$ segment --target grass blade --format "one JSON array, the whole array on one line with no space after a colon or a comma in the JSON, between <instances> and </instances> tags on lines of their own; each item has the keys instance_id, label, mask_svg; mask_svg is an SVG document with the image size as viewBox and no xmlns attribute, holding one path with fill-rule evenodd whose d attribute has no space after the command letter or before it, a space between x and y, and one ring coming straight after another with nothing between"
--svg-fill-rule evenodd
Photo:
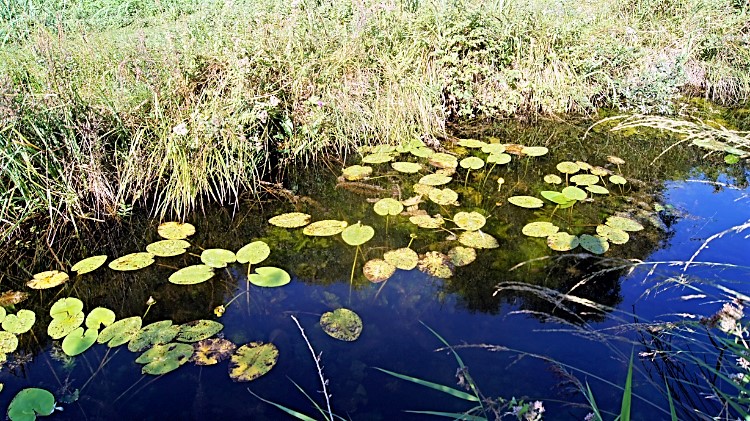
<instances>
[{"instance_id":1,"label":"grass blade","mask_svg":"<svg viewBox=\"0 0 750 421\"><path fill-rule=\"evenodd\" d=\"M248 388L248 392L252 394L255 397L264 402L272 405L280 409L290 415L298 419L305 421L316 421L315 419L299 412L263 398L253 392Z\"/></svg>"},{"instance_id":2,"label":"grass blade","mask_svg":"<svg viewBox=\"0 0 750 421\"><path fill-rule=\"evenodd\" d=\"M666 393L668 400L670 411L670 417L671 421L678 421L674 404L673 400L671 396L671 393L668 382L665 378Z\"/></svg>"},{"instance_id":3,"label":"grass blade","mask_svg":"<svg viewBox=\"0 0 750 421\"><path fill-rule=\"evenodd\" d=\"M376 369L390 375L405 380L449 394L462 399L475 402L479 402L479 399L473 395L450 387L435 383L409 376L397 373L377 367L373 367Z\"/></svg>"},{"instance_id":4,"label":"grass blade","mask_svg":"<svg viewBox=\"0 0 750 421\"><path fill-rule=\"evenodd\" d=\"M619 420L623 421L630 421L630 417L632 400L632 383L633 361L633 354L631 350L631 356L628 369L628 372L624 388L622 403L621 408Z\"/></svg>"}]
</instances>

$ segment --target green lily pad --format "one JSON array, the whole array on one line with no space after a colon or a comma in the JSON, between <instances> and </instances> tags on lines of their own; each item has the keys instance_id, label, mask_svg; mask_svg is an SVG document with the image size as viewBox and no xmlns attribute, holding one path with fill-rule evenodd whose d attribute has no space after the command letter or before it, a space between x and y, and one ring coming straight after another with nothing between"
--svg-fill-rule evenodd
<instances>
[{"instance_id":1,"label":"green lily pad","mask_svg":"<svg viewBox=\"0 0 750 421\"><path fill-rule=\"evenodd\" d=\"M121 257L112 261L108 265L110 269L118 271L130 271L142 269L154 263L154 255L147 252L136 252Z\"/></svg>"},{"instance_id":2,"label":"green lily pad","mask_svg":"<svg viewBox=\"0 0 750 421\"><path fill-rule=\"evenodd\" d=\"M55 270L38 273L33 275L33 279L26 283L27 286L33 289L46 289L58 286L68 281L69 277L67 273Z\"/></svg>"},{"instance_id":3,"label":"green lily pad","mask_svg":"<svg viewBox=\"0 0 750 421\"><path fill-rule=\"evenodd\" d=\"M7 314L7 312L4 307L0 306L0 323L3 321Z\"/></svg>"},{"instance_id":4,"label":"green lily pad","mask_svg":"<svg viewBox=\"0 0 750 421\"><path fill-rule=\"evenodd\" d=\"M416 215L410 217L409 221L414 224L421 228L432 229L438 228L444 224L444 219L439 214L434 217L427 215Z\"/></svg>"},{"instance_id":5,"label":"green lily pad","mask_svg":"<svg viewBox=\"0 0 750 421\"><path fill-rule=\"evenodd\" d=\"M409 152L413 155L417 157L425 158L429 158L435 155L435 151L429 148L425 147L415 147L417 148L412 148Z\"/></svg>"},{"instance_id":6,"label":"green lily pad","mask_svg":"<svg viewBox=\"0 0 750 421\"><path fill-rule=\"evenodd\" d=\"M321 327L325 333L334 338L343 341L355 341L361 335L363 328L363 324L361 318L354 312L345 308L339 308L331 312L327 312L323 313L320 319L320 323Z\"/></svg>"},{"instance_id":7,"label":"green lily pad","mask_svg":"<svg viewBox=\"0 0 750 421\"><path fill-rule=\"evenodd\" d=\"M626 231L616 228L611 227L607 225L598 225L596 229L597 234L607 239L610 243L615 244L626 244L629 240L629 235Z\"/></svg>"},{"instance_id":8,"label":"green lily pad","mask_svg":"<svg viewBox=\"0 0 750 421\"><path fill-rule=\"evenodd\" d=\"M579 244L579 240L577 236L570 234L566 232L558 232L547 237L547 243L550 248L557 251L569 251L575 249Z\"/></svg>"},{"instance_id":9,"label":"green lily pad","mask_svg":"<svg viewBox=\"0 0 750 421\"><path fill-rule=\"evenodd\" d=\"M397 150L396 146L387 144L380 144L370 148L370 153L376 154L383 153L391 153Z\"/></svg>"},{"instance_id":10,"label":"green lily pad","mask_svg":"<svg viewBox=\"0 0 750 421\"><path fill-rule=\"evenodd\" d=\"M492 144L487 144L481 148L482 152L492 155L496 155L501 154L505 152L505 145L498 143L490 143Z\"/></svg>"},{"instance_id":11,"label":"green lily pad","mask_svg":"<svg viewBox=\"0 0 750 421\"><path fill-rule=\"evenodd\" d=\"M255 380L270 371L275 365L278 359L278 349L271 343L264 344L263 342L252 342L238 348L234 355L232 355L229 366L229 375L232 380L236 382L243 382Z\"/></svg>"},{"instance_id":12,"label":"green lily pad","mask_svg":"<svg viewBox=\"0 0 750 421\"><path fill-rule=\"evenodd\" d=\"M346 180L353 181L363 180L369 177L373 173L373 168L368 166L353 165L342 170L343 176Z\"/></svg>"},{"instance_id":13,"label":"green lily pad","mask_svg":"<svg viewBox=\"0 0 750 421\"><path fill-rule=\"evenodd\" d=\"M730 154L726 154L724 158L724 162L730 165L732 165L736 164L740 161L740 157L738 155Z\"/></svg>"},{"instance_id":14,"label":"green lily pad","mask_svg":"<svg viewBox=\"0 0 750 421\"><path fill-rule=\"evenodd\" d=\"M311 215L303 213L297 212L287 213L278 215L270 218L268 222L272 225L279 227L286 228L295 228L302 227L309 224L311 220Z\"/></svg>"},{"instance_id":15,"label":"green lily pad","mask_svg":"<svg viewBox=\"0 0 750 421\"><path fill-rule=\"evenodd\" d=\"M142 374L160 375L168 373L176 369L189 360L193 353L193 346L188 344L176 343L171 343L162 345L156 345L138 357L134 362L145 365L142 369Z\"/></svg>"},{"instance_id":16,"label":"green lily pad","mask_svg":"<svg viewBox=\"0 0 750 421\"><path fill-rule=\"evenodd\" d=\"M573 186L569 186L562 189L562 194L566 197L571 200L575 200L580 201L587 199L587 193L583 190L577 187Z\"/></svg>"},{"instance_id":17,"label":"green lily pad","mask_svg":"<svg viewBox=\"0 0 750 421\"><path fill-rule=\"evenodd\" d=\"M0 331L0 353L6 354L15 351L17 348L19 343L18 338L15 334L5 331Z\"/></svg>"},{"instance_id":18,"label":"green lily pad","mask_svg":"<svg viewBox=\"0 0 750 421\"><path fill-rule=\"evenodd\" d=\"M391 215L392 216L398 215L404 208L403 204L397 200L392 198L383 198L376 202L373 207L375 213L381 216Z\"/></svg>"},{"instance_id":19,"label":"green lily pad","mask_svg":"<svg viewBox=\"0 0 750 421\"><path fill-rule=\"evenodd\" d=\"M481 169L484 165L484 161L480 158L472 156L465 158L460 161L460 165L462 168L474 170Z\"/></svg>"},{"instance_id":20,"label":"green lily pad","mask_svg":"<svg viewBox=\"0 0 750 421\"><path fill-rule=\"evenodd\" d=\"M611 227L620 229L624 231L638 231L643 230L643 226L638 222L634 220L628 218L616 216L609 216L606 221L605 224Z\"/></svg>"},{"instance_id":21,"label":"green lily pad","mask_svg":"<svg viewBox=\"0 0 750 421\"><path fill-rule=\"evenodd\" d=\"M217 248L213 248L204 250L201 254L201 260L204 264L213 268L223 268L227 266L227 265L236 261L236 255L232 251L224 249Z\"/></svg>"},{"instance_id":22,"label":"green lily pad","mask_svg":"<svg viewBox=\"0 0 750 421\"><path fill-rule=\"evenodd\" d=\"M553 191L542 191L540 193L542 197L555 203L559 205L565 205L572 204L576 201L569 198L563 194L559 192Z\"/></svg>"},{"instance_id":23,"label":"green lily pad","mask_svg":"<svg viewBox=\"0 0 750 421\"><path fill-rule=\"evenodd\" d=\"M429 174L424 176L419 180L419 184L430 186L436 186L448 184L452 181L452 177L447 176L442 174L435 173L433 174Z\"/></svg>"},{"instance_id":24,"label":"green lily pad","mask_svg":"<svg viewBox=\"0 0 750 421\"><path fill-rule=\"evenodd\" d=\"M596 184L599 180L598 176L591 174L576 174L570 178L570 181L580 186L588 186Z\"/></svg>"},{"instance_id":25,"label":"green lily pad","mask_svg":"<svg viewBox=\"0 0 750 421\"><path fill-rule=\"evenodd\" d=\"M378 164L392 161L395 157L389 153L375 153L362 157L362 163L371 164Z\"/></svg>"},{"instance_id":26,"label":"green lily pad","mask_svg":"<svg viewBox=\"0 0 750 421\"><path fill-rule=\"evenodd\" d=\"M185 253L190 246L190 243L184 240L162 240L150 244L146 246L146 251L156 256L163 257L168 257L177 256Z\"/></svg>"},{"instance_id":27,"label":"green lily pad","mask_svg":"<svg viewBox=\"0 0 750 421\"><path fill-rule=\"evenodd\" d=\"M602 186L598 185L594 184L596 185L592 185L586 186L586 190L595 194L609 194L609 190Z\"/></svg>"},{"instance_id":28,"label":"green lily pad","mask_svg":"<svg viewBox=\"0 0 750 421\"><path fill-rule=\"evenodd\" d=\"M429 157L429 164L438 168L451 169L455 169L458 165L458 161L456 157L452 155L445 153L435 153Z\"/></svg>"},{"instance_id":29,"label":"green lily pad","mask_svg":"<svg viewBox=\"0 0 750 421\"><path fill-rule=\"evenodd\" d=\"M606 252L609 248L609 244L606 239L598 235L593 236L588 234L582 234L579 239L580 245L586 250L592 253L597 254L602 254Z\"/></svg>"},{"instance_id":30,"label":"green lily pad","mask_svg":"<svg viewBox=\"0 0 750 421\"><path fill-rule=\"evenodd\" d=\"M285 285L291 281L291 277L285 270L275 267L259 267L255 269L256 273L250 274L248 277L249 282L256 286L265 287L277 287Z\"/></svg>"},{"instance_id":31,"label":"green lily pad","mask_svg":"<svg viewBox=\"0 0 750 421\"><path fill-rule=\"evenodd\" d=\"M441 189L437 189L437 188L430 191L428 195L429 199L435 203L439 205L453 205L457 203L458 198L458 194L453 190L449 188Z\"/></svg>"},{"instance_id":32,"label":"green lily pad","mask_svg":"<svg viewBox=\"0 0 750 421\"><path fill-rule=\"evenodd\" d=\"M614 184L623 185L627 183L627 180L623 177L619 175L613 175L609 177L609 181Z\"/></svg>"},{"instance_id":33,"label":"green lily pad","mask_svg":"<svg viewBox=\"0 0 750 421\"><path fill-rule=\"evenodd\" d=\"M320 220L306 226L303 230L303 234L310 236L331 236L339 234L348 226L348 223L344 221L334 220Z\"/></svg>"},{"instance_id":34,"label":"green lily pad","mask_svg":"<svg viewBox=\"0 0 750 421\"><path fill-rule=\"evenodd\" d=\"M51 306L49 313L52 318L58 318L67 317L81 312L84 306L82 301L80 299L73 297L66 297L58 300Z\"/></svg>"},{"instance_id":35,"label":"green lily pad","mask_svg":"<svg viewBox=\"0 0 750 421\"><path fill-rule=\"evenodd\" d=\"M237 262L244 264L248 263L252 265L255 265L265 260L270 254L271 250L267 243L263 241L254 241L242 247L236 254L236 258Z\"/></svg>"},{"instance_id":36,"label":"green lily pad","mask_svg":"<svg viewBox=\"0 0 750 421\"><path fill-rule=\"evenodd\" d=\"M63 315L59 317L53 318L48 326L47 333L53 339L59 339L64 337L83 324L85 317L84 313L79 311L78 313L69 314L67 313L62 313Z\"/></svg>"},{"instance_id":37,"label":"green lily pad","mask_svg":"<svg viewBox=\"0 0 750 421\"><path fill-rule=\"evenodd\" d=\"M10 421L34 421L37 416L48 416L55 410L55 398L49 391L37 388L27 388L20 391L13 399L9 405L7 414Z\"/></svg>"},{"instance_id":38,"label":"green lily pad","mask_svg":"<svg viewBox=\"0 0 750 421\"><path fill-rule=\"evenodd\" d=\"M486 159L487 163L499 165L503 165L508 163L512 160L511 155L510 155L506 153L501 153L499 154L490 154Z\"/></svg>"},{"instance_id":39,"label":"green lily pad","mask_svg":"<svg viewBox=\"0 0 750 421\"><path fill-rule=\"evenodd\" d=\"M77 273L79 276L93 271L97 269L103 265L106 261L108 257L107 255L99 255L83 259L78 262L71 267L71 270Z\"/></svg>"},{"instance_id":40,"label":"green lily pad","mask_svg":"<svg viewBox=\"0 0 750 421\"><path fill-rule=\"evenodd\" d=\"M131 339L128 344L128 349L132 352L139 352L154 345L160 345L167 344L175 338L180 330L180 326L176 325L170 320L164 320L152 323L140 329Z\"/></svg>"},{"instance_id":41,"label":"green lily pad","mask_svg":"<svg viewBox=\"0 0 750 421\"><path fill-rule=\"evenodd\" d=\"M491 249L499 247L498 241L491 235L478 230L479 231L468 231L464 232L459 235L458 241L465 246L480 249Z\"/></svg>"},{"instance_id":42,"label":"green lily pad","mask_svg":"<svg viewBox=\"0 0 750 421\"><path fill-rule=\"evenodd\" d=\"M524 155L532 157L536 157L545 155L549 152L548 148L544 147L532 147L524 146L521 151Z\"/></svg>"},{"instance_id":43,"label":"green lily pad","mask_svg":"<svg viewBox=\"0 0 750 421\"><path fill-rule=\"evenodd\" d=\"M169 282L180 285L191 285L204 282L214 276L214 269L207 265L192 265L178 270L169 276Z\"/></svg>"},{"instance_id":44,"label":"green lily pad","mask_svg":"<svg viewBox=\"0 0 750 421\"><path fill-rule=\"evenodd\" d=\"M420 163L404 162L392 162L391 167L395 170L404 173L410 174L419 172L423 167Z\"/></svg>"},{"instance_id":45,"label":"green lily pad","mask_svg":"<svg viewBox=\"0 0 750 421\"><path fill-rule=\"evenodd\" d=\"M468 247L456 246L449 250L447 255L454 266L459 267L465 266L475 261L477 256L475 248Z\"/></svg>"},{"instance_id":46,"label":"green lily pad","mask_svg":"<svg viewBox=\"0 0 750 421\"><path fill-rule=\"evenodd\" d=\"M580 169L580 167L576 164L574 162L564 161L565 162L561 162L555 167L561 172L567 174L572 174L577 173Z\"/></svg>"},{"instance_id":47,"label":"green lily pad","mask_svg":"<svg viewBox=\"0 0 750 421\"><path fill-rule=\"evenodd\" d=\"M194 352L190 360L191 361L200 366L205 366L214 365L229 358L234 353L237 348L235 344L228 340L220 338L214 338L212 339L205 339L193 344Z\"/></svg>"},{"instance_id":48,"label":"green lily pad","mask_svg":"<svg viewBox=\"0 0 750 421\"><path fill-rule=\"evenodd\" d=\"M543 206L544 202L540 199L535 197L529 196L513 196L508 198L508 202L517 206L525 208L539 208Z\"/></svg>"},{"instance_id":49,"label":"green lily pad","mask_svg":"<svg viewBox=\"0 0 750 421\"><path fill-rule=\"evenodd\" d=\"M453 264L448 256L436 251L427 252L419 261L417 268L421 271L429 275L440 278L445 279L451 278L453 275Z\"/></svg>"},{"instance_id":50,"label":"green lily pad","mask_svg":"<svg viewBox=\"0 0 750 421\"><path fill-rule=\"evenodd\" d=\"M547 237L554 234L558 232L560 228L552 223L544 221L537 222L533 222L525 225L522 229L522 234L532 237L537 237L542 238Z\"/></svg>"},{"instance_id":51,"label":"green lily pad","mask_svg":"<svg viewBox=\"0 0 750 421\"><path fill-rule=\"evenodd\" d=\"M400 248L398 249L389 251L385 253L383 259L388 263L401 270L411 270L415 268L419 259L418 254L410 248Z\"/></svg>"},{"instance_id":52,"label":"green lily pad","mask_svg":"<svg viewBox=\"0 0 750 421\"><path fill-rule=\"evenodd\" d=\"M37 317L34 312L26 309L22 309L15 314L10 314L5 317L2 322L2 329L8 332L16 334L20 334L28 332L33 326Z\"/></svg>"},{"instance_id":53,"label":"green lily pad","mask_svg":"<svg viewBox=\"0 0 750 421\"><path fill-rule=\"evenodd\" d=\"M461 139L456 143L460 146L467 148L478 148L476 149L482 148L487 145L487 143L476 139L472 139L468 138L470 139Z\"/></svg>"},{"instance_id":54,"label":"green lily pad","mask_svg":"<svg viewBox=\"0 0 750 421\"><path fill-rule=\"evenodd\" d=\"M210 320L197 320L180 325L178 335L176 341L192 343L207 339L221 331L224 326L218 322Z\"/></svg>"},{"instance_id":55,"label":"green lily pad","mask_svg":"<svg viewBox=\"0 0 750 421\"><path fill-rule=\"evenodd\" d=\"M469 231L475 231L481 229L486 223L485 217L477 212L459 212L455 214L453 220L459 228Z\"/></svg>"},{"instance_id":56,"label":"green lily pad","mask_svg":"<svg viewBox=\"0 0 750 421\"><path fill-rule=\"evenodd\" d=\"M544 181L549 184L560 184L562 183L562 179L558 176L554 174L548 174L544 176Z\"/></svg>"},{"instance_id":57,"label":"green lily pad","mask_svg":"<svg viewBox=\"0 0 750 421\"><path fill-rule=\"evenodd\" d=\"M112 310L102 307L97 307L92 310L88 315L85 320L85 324L87 328L97 330L103 326L105 327L110 325L114 322L116 317L114 312Z\"/></svg>"},{"instance_id":58,"label":"green lily pad","mask_svg":"<svg viewBox=\"0 0 750 421\"><path fill-rule=\"evenodd\" d=\"M142 319L138 316L134 316L117 321L108 326L101 331L96 341L101 344L107 343L110 348L113 348L124 344L130 341L135 334L139 331L142 325Z\"/></svg>"},{"instance_id":59,"label":"green lily pad","mask_svg":"<svg viewBox=\"0 0 750 421\"><path fill-rule=\"evenodd\" d=\"M341 235L345 243L352 246L358 246L363 244L372 239L375 233L374 229L370 226L364 225L358 222L345 228Z\"/></svg>"},{"instance_id":60,"label":"green lily pad","mask_svg":"<svg viewBox=\"0 0 750 421\"><path fill-rule=\"evenodd\" d=\"M78 327L65 336L62 343L62 349L65 354L71 356L79 355L91 347L96 341L98 337L98 332L94 329L88 329L84 331L83 327Z\"/></svg>"},{"instance_id":61,"label":"green lily pad","mask_svg":"<svg viewBox=\"0 0 750 421\"><path fill-rule=\"evenodd\" d=\"M382 259L371 259L364 264L363 269L363 274L370 282L377 283L383 282L391 277L395 273L396 267Z\"/></svg>"},{"instance_id":62,"label":"green lily pad","mask_svg":"<svg viewBox=\"0 0 750 421\"><path fill-rule=\"evenodd\" d=\"M159 225L157 229L158 234L163 238L173 240L185 239L191 235L195 234L195 227L189 223L171 222L166 222Z\"/></svg>"}]
</instances>

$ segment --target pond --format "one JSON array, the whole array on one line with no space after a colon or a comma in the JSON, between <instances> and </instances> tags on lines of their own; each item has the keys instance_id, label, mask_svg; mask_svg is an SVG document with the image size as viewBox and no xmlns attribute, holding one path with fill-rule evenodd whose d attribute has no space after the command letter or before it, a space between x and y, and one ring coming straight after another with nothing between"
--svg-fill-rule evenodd
<instances>
[{"instance_id":1,"label":"pond","mask_svg":"<svg viewBox=\"0 0 750 421\"><path fill-rule=\"evenodd\" d=\"M49 419L280 419L288 415L264 399L321 419L310 398L327 411L314 355L319 358L334 415L357 420L426 419L430 416L404 410L462 413L478 404L389 374L377 368L466 391L456 381L467 377L440 338L454 346L484 397L544 402L544 419L583 419L590 411L579 388L589 385L599 407L608 414L619 413L631 353L635 354L633 366L633 419L669 419L669 403L664 392L665 378L680 417L695 417L694 409L715 416L721 404L704 399L709 390L701 375L721 377L699 364L662 357L669 350L692 349L711 365L718 355L705 331L687 339L677 326L664 337L661 329L715 314L736 294L750 291L741 281L747 276L747 238L739 229L711 237L750 221L746 170L738 164L717 170L716 161L704 163L697 148L675 148L655 159L671 142L648 133L612 134L600 128L584 136L586 126L543 122L530 126L505 125L480 134L462 133L460 145L442 153L458 157L428 162L433 151L414 144L397 151L368 151L365 160L398 160L422 164L413 175L409 164L395 171L389 162L368 164L375 170L366 178L341 173L344 167L363 165L361 155L349 156L346 162L288 171L286 184L230 208L209 208L188 218L196 233L188 237L187 252L173 257L156 257L153 265L134 271L113 271L106 265L77 277L69 268L82 258L106 254L109 260L140 251L160 239L157 221L135 216L112 230L88 232L44 263L5 262L4 289L28 292L28 299L7 309L10 315L22 309L34 310L37 319L29 332L18 334L19 349L9 354L0 374L0 404L5 408L24 387L50 390L60 408ZM80 298L85 315L98 306L113 310L117 320L142 316L144 325L167 320L177 325L201 319L222 323L218 336L235 344L272 343L278 352L277 363L266 373L243 370L254 381L232 381L228 359L207 367L188 362L163 375L141 374L149 358L122 345L95 344L77 356L68 356L48 332L51 305L66 297ZM230 263L204 282L181 286L168 280L179 269L200 263L203 250L216 248L235 251L256 240L269 245L270 254L256 265ZM291 212L306 213L312 221L333 220L372 227L372 232L349 230L348 235L308 236L299 228L271 226L269 218ZM361 336L351 341L336 340L321 328L321 314L341 308L352 309L362 320ZM391 270L367 262L407 246L421 256L419 268L396 271L383 282ZM62 268L72 276L64 285L37 291L25 286L33 273ZM281 272L252 274L258 267L276 267L291 275L287 284ZM408 203L389 215L384 197ZM597 173L586 166L602 167L606 174L573 179L575 175ZM158 374L170 357L156 356ZM694 264L684 265L700 249ZM419 180L436 186L414 186Z\"/></svg>"}]
</instances>

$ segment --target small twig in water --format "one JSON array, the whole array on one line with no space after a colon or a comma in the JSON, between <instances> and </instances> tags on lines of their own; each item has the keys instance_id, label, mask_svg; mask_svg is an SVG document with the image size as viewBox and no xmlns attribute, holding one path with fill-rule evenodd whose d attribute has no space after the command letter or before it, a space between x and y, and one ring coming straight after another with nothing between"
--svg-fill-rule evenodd
<instances>
[{"instance_id":1,"label":"small twig in water","mask_svg":"<svg viewBox=\"0 0 750 421\"><path fill-rule=\"evenodd\" d=\"M323 389L322 392L325 398L328 412L329 420L332 421L334 420L330 403L330 397L327 390L327 385L328 381L324 377L320 363L320 354L316 355L314 350L305 333L304 330L294 315L290 315L300 331L302 336L308 347L313 357L317 370Z\"/></svg>"}]
</instances>

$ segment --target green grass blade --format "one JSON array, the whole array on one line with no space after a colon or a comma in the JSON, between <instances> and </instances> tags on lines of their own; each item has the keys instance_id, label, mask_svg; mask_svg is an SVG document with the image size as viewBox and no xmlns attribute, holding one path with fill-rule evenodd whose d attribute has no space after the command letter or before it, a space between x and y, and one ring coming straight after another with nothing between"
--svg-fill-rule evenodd
<instances>
[{"instance_id":1,"label":"green grass blade","mask_svg":"<svg viewBox=\"0 0 750 421\"><path fill-rule=\"evenodd\" d=\"M487 418L461 413L456 413L433 411L420 411L408 410L404 412L419 414L431 415L452 418L456 420L479 421L487 421Z\"/></svg>"},{"instance_id":2,"label":"green grass blade","mask_svg":"<svg viewBox=\"0 0 750 421\"><path fill-rule=\"evenodd\" d=\"M306 393L304 389L295 382L293 380L289 379L298 389L314 406L323 416L325 420L326 419L328 418L328 414Z\"/></svg>"},{"instance_id":3,"label":"green grass blade","mask_svg":"<svg viewBox=\"0 0 750 421\"><path fill-rule=\"evenodd\" d=\"M450 349L461 369L465 369L465 365L462 359L448 342L441 336L435 331L423 322L419 322L424 326L434 335L447 347Z\"/></svg>"},{"instance_id":4,"label":"green grass blade","mask_svg":"<svg viewBox=\"0 0 750 421\"><path fill-rule=\"evenodd\" d=\"M670 415L671 421L678 421L674 404L673 400L671 396L671 392L669 386L668 381L665 379L666 392L668 400L670 411Z\"/></svg>"},{"instance_id":5,"label":"green grass blade","mask_svg":"<svg viewBox=\"0 0 750 421\"><path fill-rule=\"evenodd\" d=\"M305 421L316 421L315 419L299 412L263 398L253 392L248 388L248 392L252 394L255 397L264 402L272 405L278 408L292 416L298 419Z\"/></svg>"},{"instance_id":6,"label":"green grass blade","mask_svg":"<svg viewBox=\"0 0 750 421\"><path fill-rule=\"evenodd\" d=\"M597 405L593 394L588 383L586 381L586 398L590 405L596 421L602 421L603 419Z\"/></svg>"},{"instance_id":7,"label":"green grass blade","mask_svg":"<svg viewBox=\"0 0 750 421\"><path fill-rule=\"evenodd\" d=\"M437 390L468 401L479 402L479 399L473 395L447 386L408 376L397 373L377 367L373 367L376 369L392 376L418 384L427 387Z\"/></svg>"},{"instance_id":8,"label":"green grass blade","mask_svg":"<svg viewBox=\"0 0 750 421\"><path fill-rule=\"evenodd\" d=\"M628 369L628 372L624 389L620 415L619 419L622 421L630 421L632 398L632 384L633 362L633 354L631 350L631 356Z\"/></svg>"}]
</instances>

